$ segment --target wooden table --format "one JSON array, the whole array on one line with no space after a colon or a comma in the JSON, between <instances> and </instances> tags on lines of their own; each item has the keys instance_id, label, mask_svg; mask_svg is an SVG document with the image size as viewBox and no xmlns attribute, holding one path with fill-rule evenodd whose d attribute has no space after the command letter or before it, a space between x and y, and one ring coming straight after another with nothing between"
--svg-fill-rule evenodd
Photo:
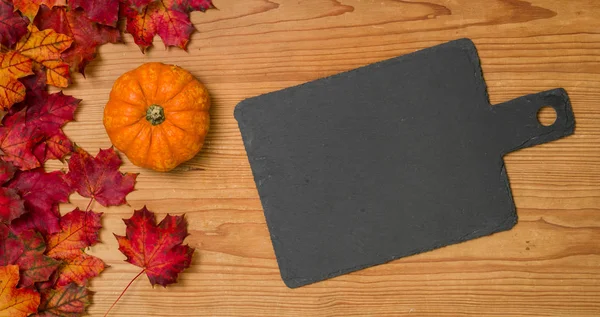
<instances>
[{"instance_id":1,"label":"wooden table","mask_svg":"<svg viewBox=\"0 0 600 317\"><path fill-rule=\"evenodd\" d=\"M197 29L186 52L178 49L165 50L157 37L154 49L143 55L127 34L126 45L105 45L87 71L87 78L75 76L76 83L65 92L83 99L75 121L66 126L67 135L91 153L111 145L102 125L102 114L112 83L120 74L145 62L154 61L179 64L206 83L213 96L212 129L202 153L170 174L138 169L125 159L124 171L139 172L137 190L127 197L131 205L108 209L95 204L92 209L104 212L102 242L89 251L112 266L93 282L94 302L89 311L92 316L102 316L131 278L139 272L138 268L124 262L112 233L124 234L122 220L144 205L163 216L167 213L186 214L191 235L186 241L197 250L192 267L180 275L180 282L167 288L152 288L145 277L136 281L110 316L468 316L600 316L600 2L593 0L421 0L213 0L219 10L191 14ZM295 290L287 289L281 281L258 196L233 112L234 106L242 99L330 75L461 37L472 38L479 50L492 104L555 87L565 87L571 96L577 123L575 136L507 155L506 162L520 221L513 230L396 261ZM71 205L61 206L64 213L74 205L85 207L88 201L74 194Z\"/></svg>"}]
</instances>

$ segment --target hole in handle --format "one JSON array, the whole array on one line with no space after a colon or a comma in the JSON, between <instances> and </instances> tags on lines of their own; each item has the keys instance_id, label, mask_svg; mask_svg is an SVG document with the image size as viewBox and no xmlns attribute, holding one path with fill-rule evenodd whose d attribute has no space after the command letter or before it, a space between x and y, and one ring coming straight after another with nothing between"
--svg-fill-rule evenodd
<instances>
[{"instance_id":1,"label":"hole in handle","mask_svg":"<svg viewBox=\"0 0 600 317\"><path fill-rule=\"evenodd\" d=\"M537 114L537 118L540 124L547 127L553 125L556 121L557 118L557 114L554 108L550 106L543 106L543 107L539 109Z\"/></svg>"}]
</instances>

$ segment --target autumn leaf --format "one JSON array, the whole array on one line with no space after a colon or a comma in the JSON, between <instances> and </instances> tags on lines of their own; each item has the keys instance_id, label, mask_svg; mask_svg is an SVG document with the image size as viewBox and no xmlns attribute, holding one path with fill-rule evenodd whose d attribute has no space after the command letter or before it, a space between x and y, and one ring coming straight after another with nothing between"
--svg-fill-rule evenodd
<instances>
[{"instance_id":1,"label":"autumn leaf","mask_svg":"<svg viewBox=\"0 0 600 317\"><path fill-rule=\"evenodd\" d=\"M100 218L102 214L91 211L82 211L77 208L62 217L60 221L60 232L54 233L48 237L48 250L47 255L56 259L65 259L79 255L81 250L85 248L93 245L98 242L98 233L101 228Z\"/></svg>"},{"instance_id":2,"label":"autumn leaf","mask_svg":"<svg viewBox=\"0 0 600 317\"><path fill-rule=\"evenodd\" d=\"M19 195L17 194L16 190L10 188L0 187L0 222L8 223L24 214L26 212L23 201Z\"/></svg>"},{"instance_id":3,"label":"autumn leaf","mask_svg":"<svg viewBox=\"0 0 600 317\"><path fill-rule=\"evenodd\" d=\"M73 317L85 315L86 308L90 305L91 301L90 299L91 295L90 291L85 287L74 284L70 284L65 286L44 290L41 295L41 303L38 309L38 313L32 316L37 317Z\"/></svg>"},{"instance_id":4,"label":"autumn leaf","mask_svg":"<svg viewBox=\"0 0 600 317\"><path fill-rule=\"evenodd\" d=\"M140 210L136 210L130 219L125 219L126 229L126 236L115 236L119 244L119 250L128 257L126 261L142 268L148 277L152 285L158 284L164 286L176 282L178 274L190 266L192 256L194 249L181 244L188 234L187 229L187 222L183 216L174 216L168 215L157 225L154 213L144 207Z\"/></svg>"},{"instance_id":5,"label":"autumn leaf","mask_svg":"<svg viewBox=\"0 0 600 317\"><path fill-rule=\"evenodd\" d=\"M0 44L5 46L10 47L16 43L23 35L27 33L27 26L30 22L28 20L20 15L16 12L14 12L13 4L9 1L5 0L0 0Z\"/></svg>"},{"instance_id":6,"label":"autumn leaf","mask_svg":"<svg viewBox=\"0 0 600 317\"><path fill-rule=\"evenodd\" d=\"M72 191L70 187L64 179L64 173L60 171L45 173L42 168L20 173L13 181L9 183L9 188L16 189L24 201L26 209L30 211L21 217L13 221L11 225L16 231L21 231L29 229L34 229L44 234L51 234L60 231L59 221L60 215L58 211L58 204L68 202L68 198Z\"/></svg>"},{"instance_id":7,"label":"autumn leaf","mask_svg":"<svg viewBox=\"0 0 600 317\"><path fill-rule=\"evenodd\" d=\"M0 267L0 317L25 317L32 313L35 313L40 303L40 294L33 290L29 289L17 289L16 287L19 281L19 269L17 265L9 265L7 266Z\"/></svg>"},{"instance_id":8,"label":"autumn leaf","mask_svg":"<svg viewBox=\"0 0 600 317\"><path fill-rule=\"evenodd\" d=\"M67 137L62 131L58 131L55 135L53 135L47 139L43 142L38 144L35 148L33 153L39 162L45 162L51 159L56 159L61 160L68 154L72 152L73 146L71 142Z\"/></svg>"},{"instance_id":9,"label":"autumn leaf","mask_svg":"<svg viewBox=\"0 0 600 317\"><path fill-rule=\"evenodd\" d=\"M45 72L39 69L34 69L34 75L25 77L19 80L26 86L27 92L27 98L39 98L43 95L49 94L46 90L47 83L46 74Z\"/></svg>"},{"instance_id":10,"label":"autumn leaf","mask_svg":"<svg viewBox=\"0 0 600 317\"><path fill-rule=\"evenodd\" d=\"M33 74L32 68L33 66L33 61L29 58L15 51L11 51L7 53L0 54L0 72L6 76L9 76L16 79L27 76Z\"/></svg>"},{"instance_id":11,"label":"autumn leaf","mask_svg":"<svg viewBox=\"0 0 600 317\"><path fill-rule=\"evenodd\" d=\"M46 248L46 244L41 234L32 230L28 230L19 234L17 237L24 244L24 251L16 263L19 267L21 275L21 280L18 287L29 287L34 285L34 283L47 281L52 274L59 266L61 262L44 255Z\"/></svg>"},{"instance_id":12,"label":"autumn leaf","mask_svg":"<svg viewBox=\"0 0 600 317\"><path fill-rule=\"evenodd\" d=\"M42 67L46 70L47 76L47 83L59 87L66 87L71 79L68 70L68 65L61 61L61 53L68 48L72 43L72 39L65 35L56 33L54 30L47 30L39 31L35 26L29 25L29 32L23 36L15 46L14 50L0 54L0 106L5 109L11 108L13 104L23 101L26 95L26 88L18 79L33 73L34 69Z\"/></svg>"},{"instance_id":13,"label":"autumn leaf","mask_svg":"<svg viewBox=\"0 0 600 317\"><path fill-rule=\"evenodd\" d=\"M71 153L73 148L71 142L62 132L61 127L68 122L73 120L75 111L78 105L81 100L65 95L61 92L51 94L42 93L36 100L29 100L26 96L27 109L26 113L25 124L32 126L37 128L33 138L39 142L34 150L34 154L41 165L49 159L61 159L67 154Z\"/></svg>"},{"instance_id":14,"label":"autumn leaf","mask_svg":"<svg viewBox=\"0 0 600 317\"><path fill-rule=\"evenodd\" d=\"M102 24L115 27L118 18L119 4L119 0L69 0L69 5L73 8L82 8L86 15L93 21Z\"/></svg>"},{"instance_id":15,"label":"autumn leaf","mask_svg":"<svg viewBox=\"0 0 600 317\"><path fill-rule=\"evenodd\" d=\"M10 108L14 104L19 102L23 100L25 96L25 87L16 79L3 73L0 73L0 107L4 109Z\"/></svg>"},{"instance_id":16,"label":"autumn leaf","mask_svg":"<svg viewBox=\"0 0 600 317\"><path fill-rule=\"evenodd\" d=\"M41 234L30 230L25 231L19 234L13 233L7 225L0 225L0 266L15 264L19 266L20 278L19 287L32 287L34 283L47 281L52 274L58 267L60 262L44 255L46 245Z\"/></svg>"},{"instance_id":17,"label":"autumn leaf","mask_svg":"<svg viewBox=\"0 0 600 317\"><path fill-rule=\"evenodd\" d=\"M144 51L150 46L155 35L159 35L166 46L177 46L185 50L189 41L189 36L193 32L194 28L189 19L189 12L196 10L204 11L214 7L211 0L158 0L150 2L145 6L138 6L139 3L130 0L125 2L121 8L122 14L127 18L126 30L133 35L135 43Z\"/></svg>"},{"instance_id":18,"label":"autumn leaf","mask_svg":"<svg viewBox=\"0 0 600 317\"><path fill-rule=\"evenodd\" d=\"M63 216L60 221L61 232L53 234L48 237L48 248L47 255L53 258L63 261L63 264L58 268L56 285L61 286L67 285L73 282L79 285L85 285L88 279L95 277L104 270L105 266L103 261L93 256L84 253L83 249L98 243L98 233L101 228L100 219L102 214L91 211L82 211L77 208Z\"/></svg>"},{"instance_id":19,"label":"autumn leaf","mask_svg":"<svg viewBox=\"0 0 600 317\"><path fill-rule=\"evenodd\" d=\"M21 12L24 16L28 17L32 21L37 14L41 4L51 8L55 6L66 6L66 0L13 0L13 4L15 8Z\"/></svg>"},{"instance_id":20,"label":"autumn leaf","mask_svg":"<svg viewBox=\"0 0 600 317\"><path fill-rule=\"evenodd\" d=\"M168 9L162 1L155 1L138 11L129 7L123 7L122 9L127 20L126 26L126 30L133 35L135 43L144 51L150 46L155 35L159 35L166 46L176 46L185 49L189 40L190 35L194 29L187 13Z\"/></svg>"},{"instance_id":21,"label":"autumn leaf","mask_svg":"<svg viewBox=\"0 0 600 317\"><path fill-rule=\"evenodd\" d=\"M61 34L67 35L73 39L73 44L61 54L62 61L68 63L71 69L83 73L86 65L95 58L96 54L97 46L107 43L117 43L121 41L121 36L118 29L97 24L92 21L86 14L87 11L70 9L62 7L57 7L50 9L46 7L42 7L34 22L39 29L51 29ZM118 11L118 0L109 0L115 2L114 4L106 3L106 5L111 5ZM85 7L92 4L87 0L76 3L85 3ZM105 10L111 7L95 7L99 10Z\"/></svg>"},{"instance_id":22,"label":"autumn leaf","mask_svg":"<svg viewBox=\"0 0 600 317\"><path fill-rule=\"evenodd\" d=\"M73 120L75 111L78 105L81 100L70 96L65 95L61 92L51 94L44 94L38 97L37 102L27 105L27 109L25 123L31 125L35 125L47 135L52 135L66 123Z\"/></svg>"},{"instance_id":23,"label":"autumn leaf","mask_svg":"<svg viewBox=\"0 0 600 317\"><path fill-rule=\"evenodd\" d=\"M33 136L36 131L36 127L25 124L26 114L26 108L12 115L4 117L3 124L0 128L0 154L4 160L9 162L23 170L30 170L41 165L32 152L32 148L36 141Z\"/></svg>"},{"instance_id":24,"label":"autumn leaf","mask_svg":"<svg viewBox=\"0 0 600 317\"><path fill-rule=\"evenodd\" d=\"M66 64L61 61L61 55L66 49L70 47L73 41L69 36L58 33L50 29L39 31L35 25L29 25L29 33L22 37L15 47L15 51L46 67L47 71L47 83L59 87L66 87L70 80L69 73L64 71Z\"/></svg>"},{"instance_id":25,"label":"autumn leaf","mask_svg":"<svg viewBox=\"0 0 600 317\"><path fill-rule=\"evenodd\" d=\"M42 63L48 60L55 60L59 59L62 52L72 44L72 39L66 35L57 33L52 30L39 30L34 26L30 25L29 30L30 32L17 43L15 50L37 62Z\"/></svg>"},{"instance_id":26,"label":"autumn leaf","mask_svg":"<svg viewBox=\"0 0 600 317\"><path fill-rule=\"evenodd\" d=\"M181 244L188 234L187 229L187 222L183 216L175 216L167 215L157 226L155 214L144 207L139 210L135 210L132 217L124 220L126 227L126 236L115 235L119 245L119 250L127 257L126 261L143 269L132 279L106 313L106 317L134 281L145 272L152 286L156 284L165 286L176 282L179 273L190 266L194 249Z\"/></svg>"},{"instance_id":27,"label":"autumn leaf","mask_svg":"<svg viewBox=\"0 0 600 317\"><path fill-rule=\"evenodd\" d=\"M0 53L0 106L6 109L10 108L13 104L21 101L24 99L26 90L24 85L16 79L32 74L33 61L26 56L14 51L6 53Z\"/></svg>"},{"instance_id":28,"label":"autumn leaf","mask_svg":"<svg viewBox=\"0 0 600 317\"><path fill-rule=\"evenodd\" d=\"M82 252L77 256L72 256L63 260L64 264L60 266L57 272L58 276L56 283L57 286L63 286L71 283L75 283L84 287L87 284L88 280L97 276L104 270L106 266L104 262L100 259Z\"/></svg>"},{"instance_id":29,"label":"autumn leaf","mask_svg":"<svg viewBox=\"0 0 600 317\"><path fill-rule=\"evenodd\" d=\"M17 112L12 111L3 118L3 125L0 129L0 149L4 160L9 161L23 170L29 170L40 166L49 159L61 159L72 151L72 144L60 129L64 124L72 120L74 113L80 100L60 93L49 94L39 87L38 76L25 77L24 84L28 87L25 102L17 107Z\"/></svg>"},{"instance_id":30,"label":"autumn leaf","mask_svg":"<svg viewBox=\"0 0 600 317\"><path fill-rule=\"evenodd\" d=\"M5 266L15 264L24 252L24 247L23 242L18 239L14 233L13 233L8 225L0 223L0 266Z\"/></svg>"},{"instance_id":31,"label":"autumn leaf","mask_svg":"<svg viewBox=\"0 0 600 317\"><path fill-rule=\"evenodd\" d=\"M124 174L119 172L119 168L122 162L112 147L106 150L100 150L95 158L81 148L77 148L69 160L69 171L66 176L68 182L74 190L78 192L81 196L94 199L104 206L111 206L120 205L126 203L125 196L133 190L137 174L127 173Z\"/></svg>"},{"instance_id":32,"label":"autumn leaf","mask_svg":"<svg viewBox=\"0 0 600 317\"><path fill-rule=\"evenodd\" d=\"M0 161L0 185L5 183L13 178L16 171L16 170L15 166L8 162L1 160Z\"/></svg>"},{"instance_id":33,"label":"autumn leaf","mask_svg":"<svg viewBox=\"0 0 600 317\"><path fill-rule=\"evenodd\" d=\"M11 163L0 160L0 184L3 184L12 179L15 173L16 169Z\"/></svg>"},{"instance_id":34,"label":"autumn leaf","mask_svg":"<svg viewBox=\"0 0 600 317\"><path fill-rule=\"evenodd\" d=\"M59 87L67 87L70 82L70 78L69 65L61 60L50 60L46 61L41 64L45 67L47 76L47 83L54 86Z\"/></svg>"}]
</instances>

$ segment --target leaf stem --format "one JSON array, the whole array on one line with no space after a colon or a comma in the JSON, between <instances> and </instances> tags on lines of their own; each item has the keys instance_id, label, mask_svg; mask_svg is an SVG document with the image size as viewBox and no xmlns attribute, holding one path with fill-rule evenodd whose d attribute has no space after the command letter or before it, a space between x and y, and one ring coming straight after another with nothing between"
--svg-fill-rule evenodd
<instances>
[{"instance_id":1,"label":"leaf stem","mask_svg":"<svg viewBox=\"0 0 600 317\"><path fill-rule=\"evenodd\" d=\"M90 201L87 206L85 210L86 212L90 210L89 209L91 206L94 200L94 198L91 198Z\"/></svg>"},{"instance_id":2,"label":"leaf stem","mask_svg":"<svg viewBox=\"0 0 600 317\"><path fill-rule=\"evenodd\" d=\"M145 272L145 269L144 269L136 275L128 284L124 289L120 295L118 297L114 303L113 303L105 314L104 317L107 317L109 313L119 301L125 293L135 280Z\"/></svg>"}]
</instances>

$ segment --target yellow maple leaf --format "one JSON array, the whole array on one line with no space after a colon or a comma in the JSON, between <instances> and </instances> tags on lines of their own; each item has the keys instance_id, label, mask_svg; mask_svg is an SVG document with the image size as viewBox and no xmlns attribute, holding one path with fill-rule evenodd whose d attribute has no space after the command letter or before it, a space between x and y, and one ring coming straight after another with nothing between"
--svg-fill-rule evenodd
<instances>
[{"instance_id":1,"label":"yellow maple leaf","mask_svg":"<svg viewBox=\"0 0 600 317\"><path fill-rule=\"evenodd\" d=\"M70 81L69 69L69 65L59 60L54 60L50 61L41 62L46 68L47 83L54 86L59 87L67 87Z\"/></svg>"},{"instance_id":2,"label":"yellow maple leaf","mask_svg":"<svg viewBox=\"0 0 600 317\"><path fill-rule=\"evenodd\" d=\"M33 61L29 58L20 54L19 52L12 51L7 53L0 53L0 106L3 108L8 108L13 104L22 101L25 96L25 88L23 84L16 79L32 74L32 65Z\"/></svg>"},{"instance_id":3,"label":"yellow maple leaf","mask_svg":"<svg viewBox=\"0 0 600 317\"><path fill-rule=\"evenodd\" d=\"M26 91L25 87L23 84L13 77L0 75L0 107L7 109L11 107L15 103L20 102L24 99Z\"/></svg>"},{"instance_id":4,"label":"yellow maple leaf","mask_svg":"<svg viewBox=\"0 0 600 317\"><path fill-rule=\"evenodd\" d=\"M105 268L105 263L100 259L91 255L89 255L80 250L78 255L72 256L62 260L63 264L58 268L57 273L58 278L55 285L61 286L65 286L72 282L76 283L81 286L84 286L88 280L99 275Z\"/></svg>"},{"instance_id":5,"label":"yellow maple leaf","mask_svg":"<svg viewBox=\"0 0 600 317\"><path fill-rule=\"evenodd\" d=\"M33 290L29 289L16 289L19 279L19 267L16 265L7 265L9 266L0 267L0 317L25 317L32 313L36 313L40 302L40 294Z\"/></svg>"},{"instance_id":6,"label":"yellow maple leaf","mask_svg":"<svg viewBox=\"0 0 600 317\"><path fill-rule=\"evenodd\" d=\"M18 52L14 51L9 52L4 54L0 53L0 73L3 76L10 76L14 78L20 78L34 73L32 71L32 66L33 61L28 57L23 55Z\"/></svg>"},{"instance_id":7,"label":"yellow maple leaf","mask_svg":"<svg viewBox=\"0 0 600 317\"><path fill-rule=\"evenodd\" d=\"M56 32L51 29L40 31L34 26L30 24L28 33L22 37L16 45L14 50L0 54L0 106L5 109L9 108L14 104L23 100L25 96L25 86L16 79L32 74L33 68L45 68L46 71L47 83L59 87L67 87L70 81L69 70L68 65L61 60L61 55L63 51L70 47L73 41L70 37Z\"/></svg>"},{"instance_id":8,"label":"yellow maple leaf","mask_svg":"<svg viewBox=\"0 0 600 317\"><path fill-rule=\"evenodd\" d=\"M69 36L58 33L51 29L48 29L40 31L33 25L29 25L29 33L22 37L16 45L15 50L31 59L40 63L51 60L56 60L60 59L61 53L65 50L70 47L73 41Z\"/></svg>"}]
</instances>

